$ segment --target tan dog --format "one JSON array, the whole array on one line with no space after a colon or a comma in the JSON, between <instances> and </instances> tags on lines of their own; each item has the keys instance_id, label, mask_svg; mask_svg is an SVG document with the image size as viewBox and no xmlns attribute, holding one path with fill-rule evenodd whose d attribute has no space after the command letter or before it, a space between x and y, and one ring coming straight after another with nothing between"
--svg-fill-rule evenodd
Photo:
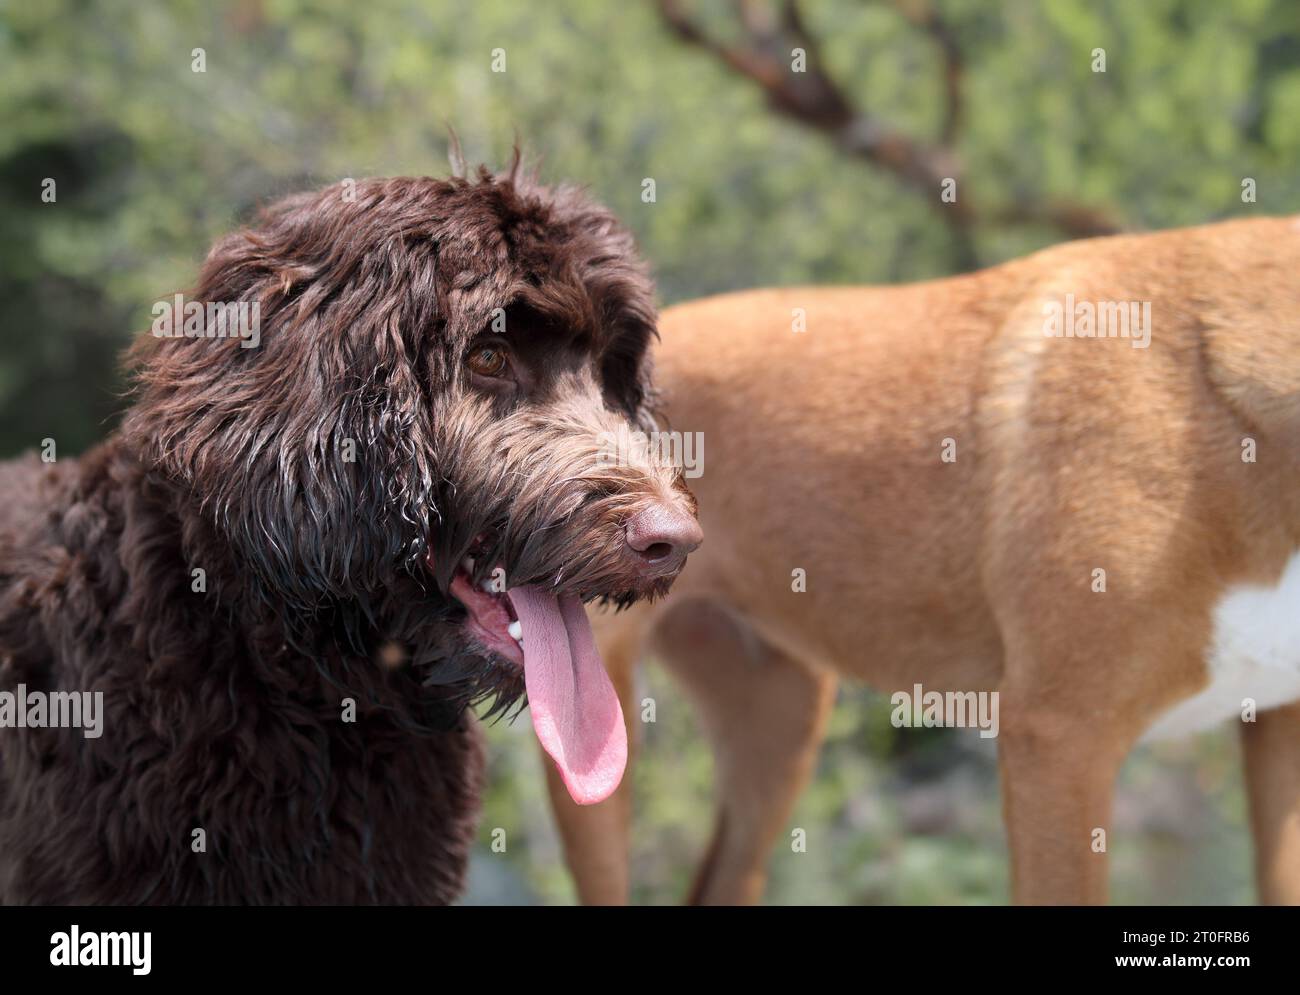
<instances>
[{"instance_id":1,"label":"tan dog","mask_svg":"<svg viewBox=\"0 0 1300 995\"><path fill-rule=\"evenodd\" d=\"M663 315L657 365L672 428L705 438L704 474L694 481L706 539L667 601L597 620L605 661L632 718L632 669L646 647L678 677L697 706L716 750L719 806L715 836L691 896L702 903L756 902L763 890L765 861L812 769L839 676L893 691L1000 692L999 756L1015 898L1022 902L1104 902L1108 867L1101 848L1117 769L1136 741L1242 717L1261 898L1300 902L1300 704L1300 489L1300 221L1265 219L1067 244L973 275L901 287L759 290L682 305ZM627 898L628 778L613 800L580 811L551 772L556 811L582 900L619 903Z\"/></svg>"}]
</instances>

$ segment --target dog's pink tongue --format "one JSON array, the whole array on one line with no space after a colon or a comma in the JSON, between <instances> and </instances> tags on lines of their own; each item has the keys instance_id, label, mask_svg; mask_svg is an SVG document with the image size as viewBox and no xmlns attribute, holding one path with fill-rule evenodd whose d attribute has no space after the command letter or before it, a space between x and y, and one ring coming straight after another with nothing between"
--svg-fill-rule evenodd
<instances>
[{"instance_id":1,"label":"dog's pink tongue","mask_svg":"<svg viewBox=\"0 0 1300 995\"><path fill-rule=\"evenodd\" d=\"M509 589L508 595L523 628L525 682L535 731L544 749L554 759L572 798L579 804L597 803L612 794L621 780L627 762L627 736L621 706L598 653L589 622L580 599L571 593L559 597L544 587L534 585Z\"/></svg>"}]
</instances>

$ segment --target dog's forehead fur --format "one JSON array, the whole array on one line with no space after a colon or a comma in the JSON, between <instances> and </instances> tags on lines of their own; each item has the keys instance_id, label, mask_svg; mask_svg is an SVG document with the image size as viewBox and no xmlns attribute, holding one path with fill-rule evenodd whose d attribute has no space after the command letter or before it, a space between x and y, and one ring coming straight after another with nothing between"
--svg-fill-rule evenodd
<instances>
[{"instance_id":1,"label":"dog's forehead fur","mask_svg":"<svg viewBox=\"0 0 1300 995\"><path fill-rule=\"evenodd\" d=\"M261 227L247 236L267 242L267 232L283 232L294 244L273 245L280 258L293 257L294 269L285 273L287 280L331 278L343 286L365 278L377 268L394 281L406 281L413 291L429 293L444 345L461 347L490 322L496 309L523 308L588 339L594 353L640 354L652 336L656 318L651 285L629 235L612 214L572 186L546 187L516 170L496 176L482 168L474 180L402 177L340 182L319 192L288 198L263 212Z\"/></svg>"}]
</instances>

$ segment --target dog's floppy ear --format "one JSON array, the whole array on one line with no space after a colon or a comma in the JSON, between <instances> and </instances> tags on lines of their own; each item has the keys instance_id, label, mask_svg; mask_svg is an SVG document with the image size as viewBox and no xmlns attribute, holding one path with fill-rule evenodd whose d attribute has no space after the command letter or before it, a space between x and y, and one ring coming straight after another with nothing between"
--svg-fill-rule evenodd
<instances>
[{"instance_id":1,"label":"dog's floppy ear","mask_svg":"<svg viewBox=\"0 0 1300 995\"><path fill-rule=\"evenodd\" d=\"M265 584L304 607L378 588L388 571L409 566L423 554L432 500L429 430L421 380L431 359L419 352L420 335L436 322L433 245L400 230L356 237L366 220L364 201L384 194L341 187L287 199L265 213L259 226L227 236L213 247L191 299L159 306L152 332L143 334L129 355L137 396L123 431L147 464L169 477ZM236 304L244 304L248 326L232 333Z\"/></svg>"}]
</instances>

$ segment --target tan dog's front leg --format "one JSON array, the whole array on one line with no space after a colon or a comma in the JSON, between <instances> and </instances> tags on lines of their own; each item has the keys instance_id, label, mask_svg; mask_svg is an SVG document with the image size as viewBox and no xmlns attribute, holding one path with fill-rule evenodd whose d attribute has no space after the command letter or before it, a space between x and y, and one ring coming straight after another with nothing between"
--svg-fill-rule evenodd
<instances>
[{"instance_id":1,"label":"tan dog's front leg","mask_svg":"<svg viewBox=\"0 0 1300 995\"><path fill-rule=\"evenodd\" d=\"M1120 740L1098 724L1091 709L1048 711L1031 699L1004 693L1001 700L1001 729L998 740L1004 816L1010 853L1013 899L1020 904L1105 904L1107 897L1109 826L1115 778L1127 749L1116 746Z\"/></svg>"},{"instance_id":2,"label":"tan dog's front leg","mask_svg":"<svg viewBox=\"0 0 1300 995\"><path fill-rule=\"evenodd\" d=\"M1251 818L1255 841L1255 862L1259 900L1264 904L1300 905L1300 705L1294 704L1259 713L1255 722L1241 724Z\"/></svg>"}]
</instances>

